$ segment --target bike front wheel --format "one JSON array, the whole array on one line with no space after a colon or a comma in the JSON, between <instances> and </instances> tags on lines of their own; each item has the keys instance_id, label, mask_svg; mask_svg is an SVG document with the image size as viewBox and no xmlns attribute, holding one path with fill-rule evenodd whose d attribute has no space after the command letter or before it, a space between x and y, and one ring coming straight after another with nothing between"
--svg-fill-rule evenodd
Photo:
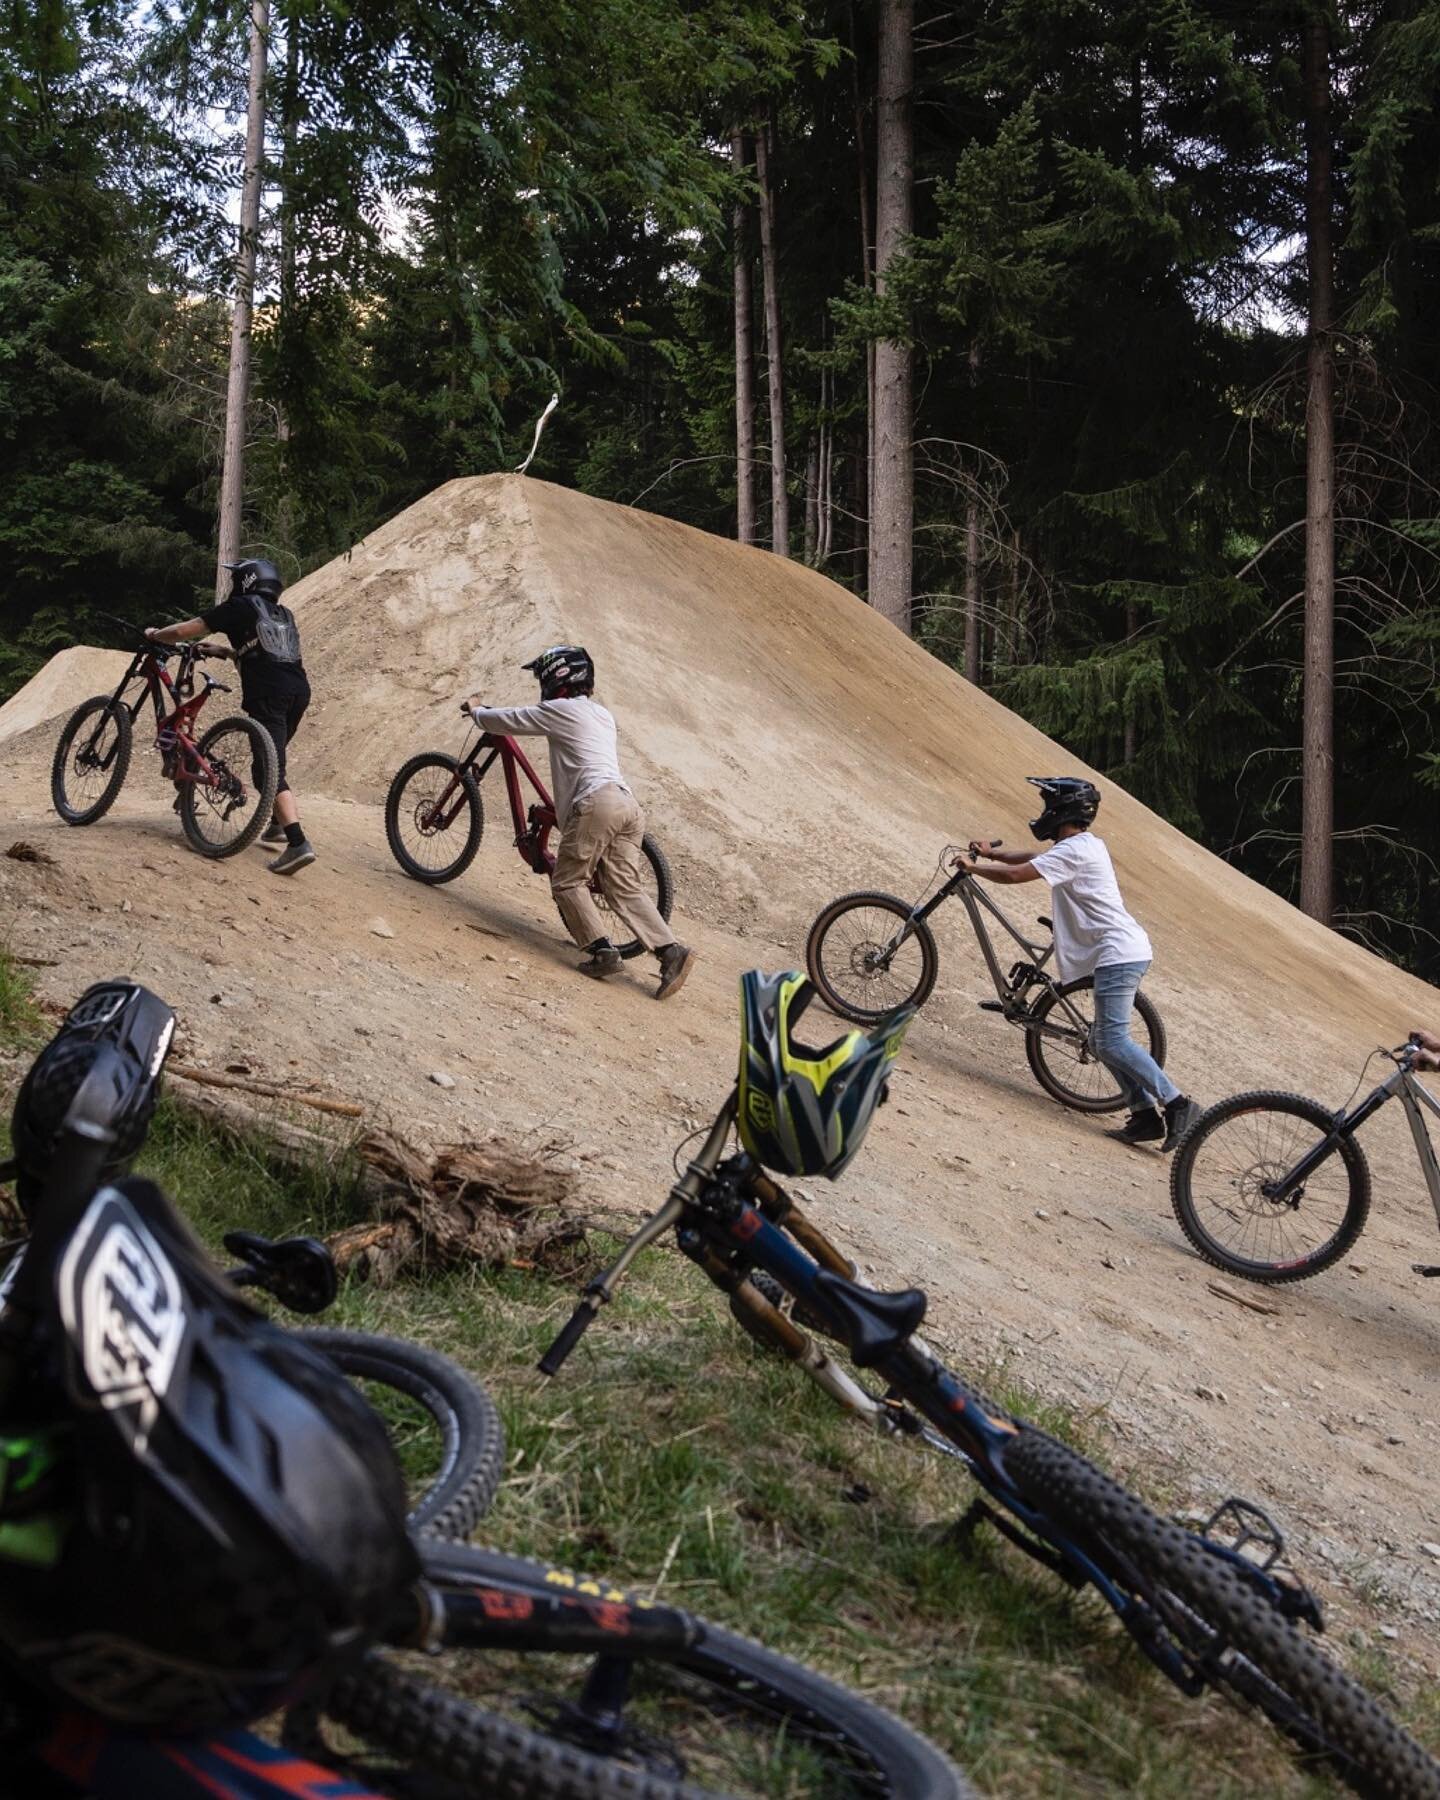
<instances>
[{"instance_id":1,"label":"bike front wheel","mask_svg":"<svg viewBox=\"0 0 1440 1800\"><path fill-rule=\"evenodd\" d=\"M82 826L96 821L111 808L126 778L132 757L133 729L129 710L115 698L102 695L87 700L68 718L52 759L51 782L52 801L59 816L69 825Z\"/></svg>"},{"instance_id":2,"label":"bike front wheel","mask_svg":"<svg viewBox=\"0 0 1440 1800\"><path fill-rule=\"evenodd\" d=\"M443 753L422 753L404 764L392 781L386 798L385 819L387 842L397 863L410 878L436 886L453 880L468 869L480 847L485 823L480 788L471 770Z\"/></svg>"},{"instance_id":3,"label":"bike front wheel","mask_svg":"<svg viewBox=\"0 0 1440 1800\"><path fill-rule=\"evenodd\" d=\"M1177 1220L1191 1244L1206 1261L1241 1278L1275 1285L1320 1273L1349 1252L1367 1221L1371 1195L1368 1163L1355 1137L1343 1137L1298 1188L1276 1191L1290 1170L1332 1131L1335 1116L1313 1100L1282 1092L1256 1092L1237 1095L1208 1108L1187 1136L1171 1171L1171 1202Z\"/></svg>"},{"instance_id":4,"label":"bike front wheel","mask_svg":"<svg viewBox=\"0 0 1440 1800\"><path fill-rule=\"evenodd\" d=\"M179 814L187 840L201 855L211 859L226 858L247 849L271 819L278 782L278 761L269 731L252 718L236 716L221 720L200 739L196 753L209 766L209 776L181 783Z\"/></svg>"},{"instance_id":5,"label":"bike front wheel","mask_svg":"<svg viewBox=\"0 0 1440 1800\"><path fill-rule=\"evenodd\" d=\"M1217 1685L1259 1710L1303 1751L1326 1762L1357 1792L1400 1800L1440 1800L1440 1766L1353 1680L1258 1591L1221 1551L1154 1512L1082 1457L1038 1430L1023 1430L1005 1453L1005 1468L1030 1506L1071 1534L1133 1600L1138 1608L1127 1622L1140 1643L1174 1649L1194 1686Z\"/></svg>"},{"instance_id":6,"label":"bike front wheel","mask_svg":"<svg viewBox=\"0 0 1440 1800\"><path fill-rule=\"evenodd\" d=\"M1077 1111L1099 1114L1120 1110L1126 1099L1114 1076L1091 1048L1090 1037L1094 1019L1093 978L1088 977L1044 991L1032 1009L1026 1023L1026 1054L1033 1074L1043 1089L1062 1104ZM1162 1068L1167 1048L1164 1026L1157 1009L1142 991L1136 990L1132 1010L1132 1034Z\"/></svg>"},{"instance_id":7,"label":"bike front wheel","mask_svg":"<svg viewBox=\"0 0 1440 1800\"><path fill-rule=\"evenodd\" d=\"M718 1627L703 1621L697 1643L631 1657L621 1704L590 1719L607 1675L617 1675L617 1657L488 1652L466 1660L466 1699L438 1689L387 1656L373 1655L327 1697L324 1710L363 1740L479 1793L534 1796L536 1800L698 1800L783 1794L797 1800L973 1800L973 1789L941 1752L895 1717L816 1672ZM488 1565L482 1552L425 1542L425 1575L437 1584L485 1585Z\"/></svg>"},{"instance_id":8,"label":"bike front wheel","mask_svg":"<svg viewBox=\"0 0 1440 1800\"><path fill-rule=\"evenodd\" d=\"M864 891L839 897L822 910L810 928L805 951L808 974L823 1001L832 1012L861 1026L877 1023L902 1006L921 1007L932 992L938 971L938 950L928 923L911 919L912 908L899 898L882 892Z\"/></svg>"},{"instance_id":9,"label":"bike front wheel","mask_svg":"<svg viewBox=\"0 0 1440 1800\"><path fill-rule=\"evenodd\" d=\"M385 1422L413 1495L407 1519L412 1529L450 1540L466 1542L492 1503L504 1473L505 1436L498 1410L489 1393L450 1358L406 1341L346 1329L307 1327L297 1334L336 1365L363 1390Z\"/></svg>"}]
</instances>

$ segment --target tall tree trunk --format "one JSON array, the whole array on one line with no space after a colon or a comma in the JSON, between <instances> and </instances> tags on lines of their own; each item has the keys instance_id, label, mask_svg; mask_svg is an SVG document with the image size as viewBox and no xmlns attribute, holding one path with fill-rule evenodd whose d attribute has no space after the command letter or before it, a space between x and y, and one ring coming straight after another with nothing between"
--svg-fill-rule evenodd
<instances>
[{"instance_id":1,"label":"tall tree trunk","mask_svg":"<svg viewBox=\"0 0 1440 1800\"><path fill-rule=\"evenodd\" d=\"M876 344L869 547L869 601L904 632L910 633L913 550L912 354L908 346L886 339ZM876 291L886 292L888 271L912 227L913 175L913 0L879 0L878 72L877 76Z\"/></svg>"},{"instance_id":2,"label":"tall tree trunk","mask_svg":"<svg viewBox=\"0 0 1440 1800\"><path fill-rule=\"evenodd\" d=\"M1127 708L1124 724L1123 761L1127 766L1134 762L1137 751L1137 736L1135 720ZM1127 599L1125 611L1125 641L1127 646L1133 643L1139 629L1139 611L1133 599Z\"/></svg>"},{"instance_id":3,"label":"tall tree trunk","mask_svg":"<svg viewBox=\"0 0 1440 1800\"><path fill-rule=\"evenodd\" d=\"M978 468L974 482L967 492L964 595L965 617L964 673L967 680L977 686L981 684L981 608L979 539L980 533L978 483ZM978 342L972 342L968 356L968 377L972 395L977 383L981 358Z\"/></svg>"},{"instance_id":4,"label":"tall tree trunk","mask_svg":"<svg viewBox=\"0 0 1440 1800\"><path fill-rule=\"evenodd\" d=\"M820 442L818 433L811 436L807 448L805 475L803 556L806 563L815 566L819 531Z\"/></svg>"},{"instance_id":5,"label":"tall tree trunk","mask_svg":"<svg viewBox=\"0 0 1440 1800\"><path fill-rule=\"evenodd\" d=\"M232 582L223 565L239 560L244 494L244 461L250 377L251 329L264 155L264 96L270 0L252 0L249 41L249 80L245 161L242 183L223 456L221 473L216 584L217 601L228 592Z\"/></svg>"},{"instance_id":6,"label":"tall tree trunk","mask_svg":"<svg viewBox=\"0 0 1440 1800\"><path fill-rule=\"evenodd\" d=\"M758 538L755 487L755 402L753 268L749 204L737 200L733 216L735 374L736 392L737 540L744 544L754 544ZM750 163L744 132L737 126L732 132L732 166L737 176L742 176Z\"/></svg>"},{"instance_id":7,"label":"tall tree trunk","mask_svg":"<svg viewBox=\"0 0 1440 1800\"><path fill-rule=\"evenodd\" d=\"M1307 500L1302 758L1301 909L1328 925L1333 907L1334 711L1334 427L1332 146L1328 16L1320 11L1305 28L1304 75L1307 166L1306 225L1309 289L1306 433Z\"/></svg>"},{"instance_id":8,"label":"tall tree trunk","mask_svg":"<svg viewBox=\"0 0 1440 1800\"><path fill-rule=\"evenodd\" d=\"M756 136L756 162L759 191L762 279L764 292L770 433L772 508L771 548L778 554L788 556L790 540L788 493L786 479L785 422L782 359L782 341L776 246L775 202L772 153L775 139L771 120L763 122Z\"/></svg>"},{"instance_id":9,"label":"tall tree trunk","mask_svg":"<svg viewBox=\"0 0 1440 1800\"><path fill-rule=\"evenodd\" d=\"M865 107L860 75L861 51L854 4L850 10L851 63L862 282L867 291L873 290L875 280L869 157ZM868 596L868 470L874 454L873 428L875 412L875 342L867 339L866 348L865 433L866 484L862 495L857 495L858 527L863 534L858 541L866 551L866 567L855 569L855 578Z\"/></svg>"},{"instance_id":10,"label":"tall tree trunk","mask_svg":"<svg viewBox=\"0 0 1440 1800\"><path fill-rule=\"evenodd\" d=\"M977 686L981 684L981 613L979 531L979 506L977 494L972 489L966 497L966 520L964 597L965 615L964 671L967 680Z\"/></svg>"}]
</instances>

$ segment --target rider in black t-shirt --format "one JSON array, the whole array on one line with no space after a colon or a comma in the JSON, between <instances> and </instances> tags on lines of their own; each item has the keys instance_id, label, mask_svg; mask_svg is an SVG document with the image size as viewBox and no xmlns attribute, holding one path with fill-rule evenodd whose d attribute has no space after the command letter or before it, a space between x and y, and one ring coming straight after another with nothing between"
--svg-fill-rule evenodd
<instances>
[{"instance_id":1,"label":"rider in black t-shirt","mask_svg":"<svg viewBox=\"0 0 1440 1800\"><path fill-rule=\"evenodd\" d=\"M220 603L195 618L164 628L151 628L146 635L159 644L171 644L217 631L227 636L236 653L240 673L243 711L266 727L276 747L279 777L273 819L260 841L286 846L268 868L278 874L290 875L314 862L315 854L299 822L298 808L287 780L287 750L312 695L301 659L298 631L290 610L279 603L284 583L276 566L267 560L248 560L226 565L233 577L231 593Z\"/></svg>"}]
</instances>

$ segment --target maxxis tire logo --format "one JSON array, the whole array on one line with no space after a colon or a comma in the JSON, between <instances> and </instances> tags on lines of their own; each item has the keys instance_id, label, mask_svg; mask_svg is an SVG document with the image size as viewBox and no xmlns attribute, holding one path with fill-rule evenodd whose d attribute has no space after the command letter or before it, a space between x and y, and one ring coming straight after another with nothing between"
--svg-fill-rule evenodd
<instances>
[{"instance_id":1,"label":"maxxis tire logo","mask_svg":"<svg viewBox=\"0 0 1440 1800\"><path fill-rule=\"evenodd\" d=\"M68 1243L60 1267L58 1284L61 1312L80 1382L77 1399L96 1401L113 1415L137 1455L144 1454L160 1405L173 1376L186 1329L183 1293L173 1266L123 1193L108 1187L95 1197Z\"/></svg>"}]
</instances>

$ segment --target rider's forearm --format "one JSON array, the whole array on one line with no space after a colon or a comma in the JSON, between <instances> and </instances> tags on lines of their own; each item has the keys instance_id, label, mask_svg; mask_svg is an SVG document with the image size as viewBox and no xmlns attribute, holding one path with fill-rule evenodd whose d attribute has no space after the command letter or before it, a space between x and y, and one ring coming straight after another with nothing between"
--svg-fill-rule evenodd
<instances>
[{"instance_id":1,"label":"rider's forearm","mask_svg":"<svg viewBox=\"0 0 1440 1800\"><path fill-rule=\"evenodd\" d=\"M1017 860L1013 866L979 863L967 871L972 875L999 884L1011 884L1039 879L1039 873L1029 866L1028 856L1023 861Z\"/></svg>"},{"instance_id":2,"label":"rider's forearm","mask_svg":"<svg viewBox=\"0 0 1440 1800\"><path fill-rule=\"evenodd\" d=\"M1017 866L1028 864L1036 855L1040 854L1040 848L1032 849L1005 851L997 848L987 853L991 861L1004 865Z\"/></svg>"},{"instance_id":3,"label":"rider's forearm","mask_svg":"<svg viewBox=\"0 0 1440 1800\"><path fill-rule=\"evenodd\" d=\"M496 708L471 705L471 711L475 724L480 730L496 735L514 736L521 735L547 735L550 721L540 707Z\"/></svg>"},{"instance_id":4,"label":"rider's forearm","mask_svg":"<svg viewBox=\"0 0 1440 1800\"><path fill-rule=\"evenodd\" d=\"M155 642L167 645L202 637L207 629L202 618L197 617L162 628L150 628L146 634Z\"/></svg>"}]
</instances>

